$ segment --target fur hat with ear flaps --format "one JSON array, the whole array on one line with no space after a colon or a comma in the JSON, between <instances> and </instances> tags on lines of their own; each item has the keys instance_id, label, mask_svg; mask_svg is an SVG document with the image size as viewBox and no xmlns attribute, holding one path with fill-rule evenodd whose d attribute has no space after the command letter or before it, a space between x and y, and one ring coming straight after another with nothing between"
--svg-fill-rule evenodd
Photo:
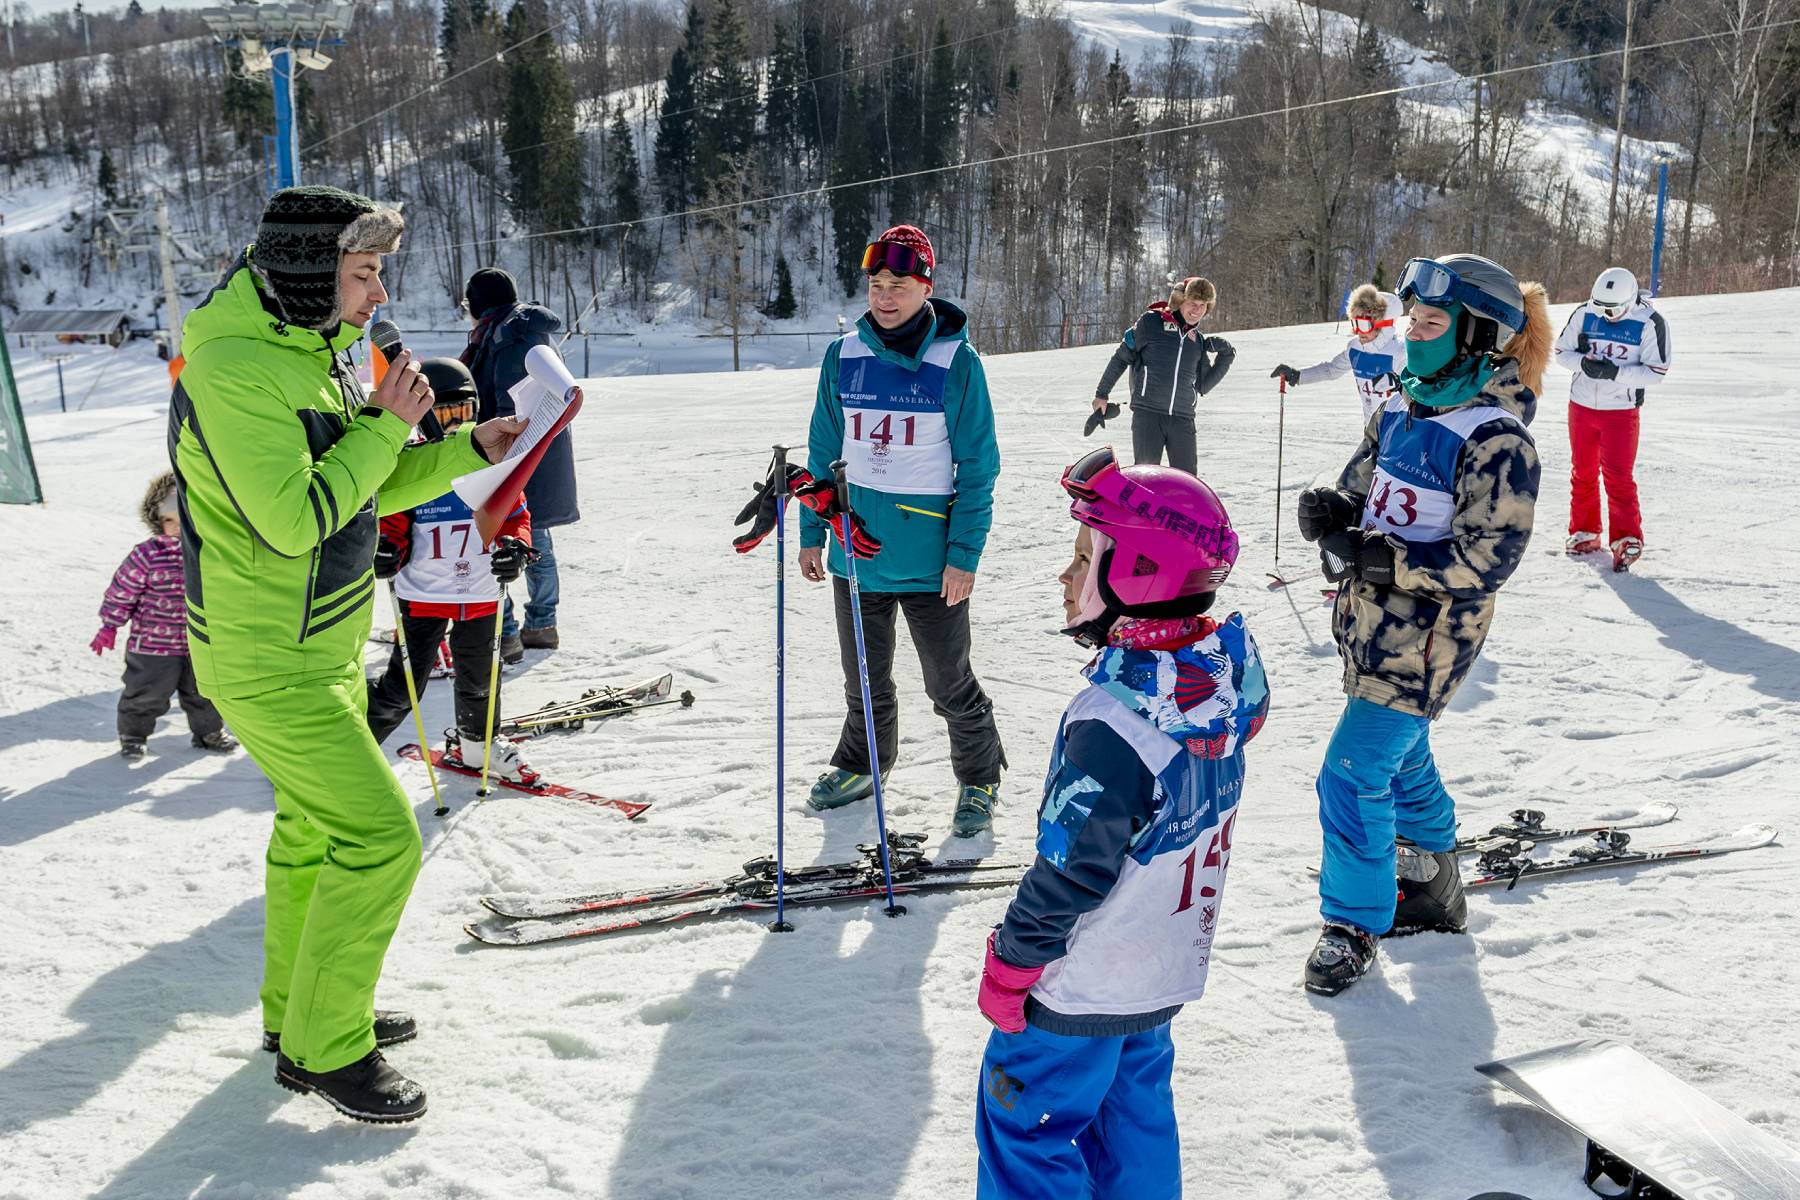
<instances>
[{"instance_id":1,"label":"fur hat with ear flaps","mask_svg":"<svg viewBox=\"0 0 1800 1200\"><path fill-rule=\"evenodd\" d=\"M163 513L176 511L177 481L173 471L166 471L153 478L140 504L139 516L154 535L163 534L162 521Z\"/></svg>"},{"instance_id":2,"label":"fur hat with ear flaps","mask_svg":"<svg viewBox=\"0 0 1800 1200\"><path fill-rule=\"evenodd\" d=\"M381 207L368 197L329 186L284 188L272 195L258 227L250 261L267 285L285 323L331 334L343 316L337 276L344 255L362 253L389 254L397 250L405 221L397 210Z\"/></svg>"}]
</instances>

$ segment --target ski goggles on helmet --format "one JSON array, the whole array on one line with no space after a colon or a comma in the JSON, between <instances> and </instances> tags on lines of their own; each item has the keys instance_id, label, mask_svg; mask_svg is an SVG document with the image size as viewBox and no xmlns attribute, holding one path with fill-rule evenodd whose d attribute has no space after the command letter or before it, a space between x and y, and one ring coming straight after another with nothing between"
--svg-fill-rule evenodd
<instances>
[{"instance_id":1,"label":"ski goggles on helmet","mask_svg":"<svg viewBox=\"0 0 1800 1200\"><path fill-rule=\"evenodd\" d=\"M1401 273L1397 294L1403 300L1415 300L1436 307L1445 307L1453 303L1459 303L1479 315L1492 319L1513 330L1524 329L1526 317L1520 310L1465 281L1453 270L1431 259L1415 258L1407 262Z\"/></svg>"},{"instance_id":2,"label":"ski goggles on helmet","mask_svg":"<svg viewBox=\"0 0 1800 1200\"><path fill-rule=\"evenodd\" d=\"M476 417L476 398L468 396L456 396L448 397L438 396L433 405L432 412L444 429L449 430L462 423L473 423Z\"/></svg>"},{"instance_id":3,"label":"ski goggles on helmet","mask_svg":"<svg viewBox=\"0 0 1800 1200\"><path fill-rule=\"evenodd\" d=\"M1610 322L1615 322L1624 317L1631 307L1631 303L1627 301L1618 303L1606 303L1596 299L1592 301L1595 309L1603 318Z\"/></svg>"},{"instance_id":4,"label":"ski goggles on helmet","mask_svg":"<svg viewBox=\"0 0 1800 1200\"><path fill-rule=\"evenodd\" d=\"M1391 327L1396 323L1390 318L1380 318L1364 315L1351 316L1350 322L1353 331L1359 334L1369 334L1381 329Z\"/></svg>"},{"instance_id":5,"label":"ski goggles on helmet","mask_svg":"<svg viewBox=\"0 0 1800 1200\"><path fill-rule=\"evenodd\" d=\"M1065 469L1061 481L1063 487L1075 500L1092 502L1100 498L1099 492L1095 490L1094 481L1105 472L1116 468L1114 453L1110 446L1103 446L1091 451Z\"/></svg>"},{"instance_id":6,"label":"ski goggles on helmet","mask_svg":"<svg viewBox=\"0 0 1800 1200\"><path fill-rule=\"evenodd\" d=\"M895 242L878 241L869 244L864 251L861 263L862 272L872 276L885 268L897 276L916 276L928 282L932 279L932 266L922 254L912 247Z\"/></svg>"}]
</instances>

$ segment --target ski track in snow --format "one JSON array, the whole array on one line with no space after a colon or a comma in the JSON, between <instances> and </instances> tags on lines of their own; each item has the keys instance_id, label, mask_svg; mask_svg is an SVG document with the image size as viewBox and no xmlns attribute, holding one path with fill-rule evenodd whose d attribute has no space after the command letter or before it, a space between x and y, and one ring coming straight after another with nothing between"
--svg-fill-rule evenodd
<instances>
[{"instance_id":1,"label":"ski track in snow","mask_svg":"<svg viewBox=\"0 0 1800 1200\"><path fill-rule=\"evenodd\" d=\"M811 372L596 381L576 439L587 520L558 532L563 650L508 674L514 708L669 669L699 700L530 744L551 779L656 806L642 819L509 793L478 803L470 780L443 778L454 811L438 820L420 767L401 764L426 836L426 862L388 962L379 1002L416 1011L424 1033L392 1056L430 1089L429 1116L401 1130L357 1126L276 1087L255 1039L267 785L246 757L198 758L176 717L134 769L113 755L119 660L85 650L109 573L142 533L132 513L147 478L165 465L162 408L146 365L138 405L59 414L39 372L26 393L47 506L0 509L0 533L30 565L0 578L0 862L14 890L0 991L0 1197L310 1197L924 1198L973 1192L972 1104L986 1026L973 1006L984 939L1009 893L914 898L897 921L869 907L797 910L788 936L743 920L522 951L475 948L460 931L485 892L556 893L715 876L772 847L773 544L735 557L729 523L775 440L803 437L815 382ZM1681 816L1635 840L1662 845L1765 821L1788 829L1786 844L1736 857L1473 895L1471 938L1426 935L1385 944L1379 971L1334 1001L1306 996L1298 976L1316 930L1314 771L1343 699L1316 580L1271 594L1276 414L1270 366L1325 355L1338 337L1329 326L1237 333L1238 366L1204 405L1203 468L1240 525L1245 549L1223 605L1244 611L1269 663L1275 708L1249 755L1249 776L1209 996L1178 1017L1175 1084L1192 1195L1443 1200L1503 1186L1546 1200L1582 1198L1576 1139L1474 1074L1474 1063L1581 1037L1620 1037L1789 1144L1800 1144L1800 982L1794 814L1800 639L1786 594L1800 569L1786 497L1800 445L1800 404L1772 349L1797 334L1795 292L1667 300L1677 367L1647 404L1640 468L1650 552L1628 577L1559 553L1567 512L1566 375L1554 368L1535 428L1546 466L1537 535L1501 606L1482 662L1433 736L1467 828L1528 804L1573 821L1667 799ZM976 654L1014 764L995 832L953 850L1028 858L1047 743L1084 656L1053 630L1071 526L1056 475L1086 447L1078 429L1108 348L988 358L1005 462L975 606ZM789 572L788 851L794 864L841 859L872 832L870 805L814 815L800 801L836 737L842 691L827 594ZM902 632L903 746L889 798L891 823L946 844L953 776ZM1282 565L1310 565L1292 517L1297 490L1342 466L1357 432L1355 396L1344 380L1289 394ZM437 681L425 701L433 734L449 723L450 687Z\"/></svg>"}]
</instances>

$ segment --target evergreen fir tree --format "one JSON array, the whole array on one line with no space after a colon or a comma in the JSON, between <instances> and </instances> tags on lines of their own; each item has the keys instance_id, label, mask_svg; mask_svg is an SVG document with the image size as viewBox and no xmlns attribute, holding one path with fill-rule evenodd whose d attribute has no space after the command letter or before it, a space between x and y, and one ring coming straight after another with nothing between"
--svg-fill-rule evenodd
<instances>
[{"instance_id":1,"label":"evergreen fir tree","mask_svg":"<svg viewBox=\"0 0 1800 1200\"><path fill-rule=\"evenodd\" d=\"M138 0L129 0L125 13L125 19L127 23L135 23L144 16L144 9Z\"/></svg>"},{"instance_id":2,"label":"evergreen fir tree","mask_svg":"<svg viewBox=\"0 0 1800 1200\"><path fill-rule=\"evenodd\" d=\"M267 74L246 78L242 50L234 45L227 50L227 67L220 95L222 117L233 131L239 150L254 149L257 162L262 160L262 136L274 123L273 89Z\"/></svg>"},{"instance_id":3,"label":"evergreen fir tree","mask_svg":"<svg viewBox=\"0 0 1800 1200\"><path fill-rule=\"evenodd\" d=\"M775 161L783 161L798 146L800 117L798 88L804 68L798 49L781 22L775 24L767 74L763 124L764 143Z\"/></svg>"},{"instance_id":4,"label":"evergreen fir tree","mask_svg":"<svg viewBox=\"0 0 1800 1200\"><path fill-rule=\"evenodd\" d=\"M117 191L119 181L117 172L109 151L103 149L98 162L96 184L104 203L109 207L116 208L122 206Z\"/></svg>"},{"instance_id":5,"label":"evergreen fir tree","mask_svg":"<svg viewBox=\"0 0 1800 1200\"><path fill-rule=\"evenodd\" d=\"M861 277L861 258L873 228L874 206L873 189L869 186L839 187L829 193L836 257L836 273L848 296L855 294ZM831 183L836 185L871 178L874 159L865 120L856 118L870 110L879 111L873 87L865 81L855 107L858 111L840 122L840 136L832 152Z\"/></svg>"},{"instance_id":6,"label":"evergreen fir tree","mask_svg":"<svg viewBox=\"0 0 1800 1200\"><path fill-rule=\"evenodd\" d=\"M610 232L620 266L621 278L628 282L634 276L640 279L647 265L647 256L643 248L642 231L625 226L642 220L641 176L637 150L622 101L616 105L608 128L604 170L608 180L604 221L622 225Z\"/></svg>"},{"instance_id":7,"label":"evergreen fir tree","mask_svg":"<svg viewBox=\"0 0 1800 1200\"><path fill-rule=\"evenodd\" d=\"M744 27L734 0L718 0L708 41L707 65L700 84L701 125L700 169L703 178L740 166L754 141L757 103L754 82L747 65L748 55Z\"/></svg>"},{"instance_id":8,"label":"evergreen fir tree","mask_svg":"<svg viewBox=\"0 0 1800 1200\"><path fill-rule=\"evenodd\" d=\"M445 0L440 21L440 43L446 68L453 73L463 65L459 60L466 42L474 32L484 29L492 18L492 11L487 0Z\"/></svg>"},{"instance_id":9,"label":"evergreen fir tree","mask_svg":"<svg viewBox=\"0 0 1800 1200\"><path fill-rule=\"evenodd\" d=\"M553 38L530 36L549 25L549 13L544 0L518 0L507 15L505 37L515 48L506 55L506 94L503 137L513 184L511 203L520 216L549 228L563 228L581 224L581 198L584 186L580 139L576 135L574 93Z\"/></svg>"},{"instance_id":10,"label":"evergreen fir tree","mask_svg":"<svg viewBox=\"0 0 1800 1200\"><path fill-rule=\"evenodd\" d=\"M698 145L698 81L696 73L704 53L704 21L696 5L690 2L683 45L674 52L665 81L654 151L655 172L665 211L674 212L688 208L697 192L697 181L693 168ZM685 220L680 227L685 232Z\"/></svg>"},{"instance_id":11,"label":"evergreen fir tree","mask_svg":"<svg viewBox=\"0 0 1800 1200\"><path fill-rule=\"evenodd\" d=\"M764 312L769 318L780 320L789 319L796 315L797 305L794 294L790 268L784 254L778 250L775 267L775 297Z\"/></svg>"},{"instance_id":12,"label":"evergreen fir tree","mask_svg":"<svg viewBox=\"0 0 1800 1200\"><path fill-rule=\"evenodd\" d=\"M921 166L934 168L943 166L952 160L964 88L956 73L955 58L949 43L949 30L941 17L937 23L923 102L921 141Z\"/></svg>"}]
</instances>

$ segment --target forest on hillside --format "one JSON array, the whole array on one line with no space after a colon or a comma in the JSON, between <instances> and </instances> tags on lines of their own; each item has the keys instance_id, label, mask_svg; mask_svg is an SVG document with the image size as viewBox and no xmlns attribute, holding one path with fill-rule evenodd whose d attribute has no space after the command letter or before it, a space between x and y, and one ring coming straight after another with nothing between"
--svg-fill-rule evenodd
<instances>
[{"instance_id":1,"label":"forest on hillside","mask_svg":"<svg viewBox=\"0 0 1800 1200\"><path fill-rule=\"evenodd\" d=\"M1412 254L1477 250L1571 298L1609 261L1647 270L1656 179L1643 152L1624 156L1616 202L1584 192L1567 168L1538 157L1545 114L1586 119L1604 156L1616 122L1630 138L1671 144L1666 291L1787 284L1800 259L1800 0L1337 0L1323 7L1273 2L1254 12L1241 39L1203 39L1181 25L1135 59L1103 48L1061 4L1033 0L463 0L366 2L329 70L301 73L303 176L404 202L412 231L390 274L408 293L441 295L448 314L469 271L497 258L521 273L531 294L573 313L623 309L646 315L683 296L691 317L744 329L857 289L856 259L872 234L902 219L928 228L940 250L940 293L966 298L983 349L1026 349L1105 339L1176 273L1205 273L1219 285L1223 329L1334 318L1355 281L1387 282ZM14 19L0 99L0 155L9 185L76 183L88 199L82 221L163 189L189 241L216 258L247 238L268 188L265 140L273 125L271 91L190 14L131 4L123 10Z\"/></svg>"}]
</instances>

